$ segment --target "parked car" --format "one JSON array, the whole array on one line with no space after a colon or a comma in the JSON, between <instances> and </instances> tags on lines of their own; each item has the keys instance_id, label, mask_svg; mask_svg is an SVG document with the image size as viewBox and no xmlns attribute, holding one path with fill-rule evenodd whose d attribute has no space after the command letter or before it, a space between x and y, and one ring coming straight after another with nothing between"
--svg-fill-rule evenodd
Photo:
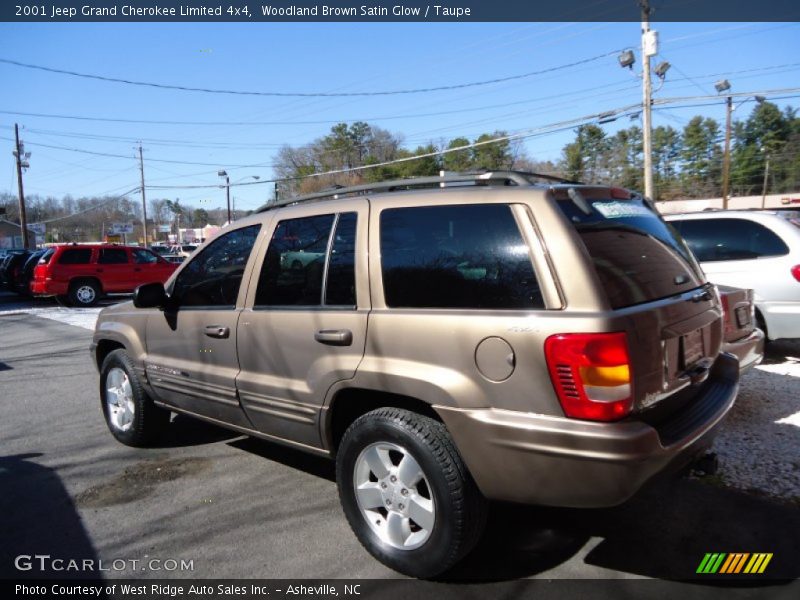
<instances>
[{"instance_id":1,"label":"parked car","mask_svg":"<svg viewBox=\"0 0 800 600\"><path fill-rule=\"evenodd\" d=\"M171 263L176 264L181 264L185 261L187 257L183 255L177 254L173 254L164 254L160 255L166 260Z\"/></svg>"},{"instance_id":2,"label":"parked car","mask_svg":"<svg viewBox=\"0 0 800 600\"><path fill-rule=\"evenodd\" d=\"M27 250L15 251L9 254L3 264L1 276L2 276L2 282L6 289L10 291L16 291L16 287L26 260L31 255L31 251Z\"/></svg>"},{"instance_id":3,"label":"parked car","mask_svg":"<svg viewBox=\"0 0 800 600\"><path fill-rule=\"evenodd\" d=\"M765 335L760 329L755 326L755 315L754 294L752 289L744 289L727 286L717 286L723 310L723 340L722 351L732 353L738 358L740 366L740 374L759 364L763 360Z\"/></svg>"},{"instance_id":4,"label":"parked car","mask_svg":"<svg viewBox=\"0 0 800 600\"><path fill-rule=\"evenodd\" d=\"M678 231L698 258L703 269L713 283L754 290L756 324L770 340L800 337L800 226L774 212L762 211L712 211L700 213L670 215L665 217Z\"/></svg>"},{"instance_id":5,"label":"parked car","mask_svg":"<svg viewBox=\"0 0 800 600\"><path fill-rule=\"evenodd\" d=\"M150 246L151 250L157 254L162 256L166 255L170 253L170 246L161 244L154 244Z\"/></svg>"},{"instance_id":6,"label":"parked car","mask_svg":"<svg viewBox=\"0 0 800 600\"><path fill-rule=\"evenodd\" d=\"M30 281L32 280L34 270L40 259L47 253L52 251L52 249L40 249L28 255L25 260L15 279L12 290L19 294L28 296L31 295L30 286Z\"/></svg>"},{"instance_id":7,"label":"parked car","mask_svg":"<svg viewBox=\"0 0 800 600\"><path fill-rule=\"evenodd\" d=\"M44 255L35 268L30 285L31 292L37 296L60 296L76 306L92 306L106 293L129 293L142 284L165 281L177 267L145 248L107 244L70 244L55 246L51 254Z\"/></svg>"},{"instance_id":8,"label":"parked car","mask_svg":"<svg viewBox=\"0 0 800 600\"><path fill-rule=\"evenodd\" d=\"M196 244L180 244L178 245L174 245L169 249L169 254L178 255L186 257L190 256L198 247Z\"/></svg>"},{"instance_id":9,"label":"parked car","mask_svg":"<svg viewBox=\"0 0 800 600\"><path fill-rule=\"evenodd\" d=\"M448 570L476 544L485 523L486 499L571 507L601 507L622 503L658 473L690 465L707 450L716 428L734 403L740 368L734 356L720 352L723 334L720 301L686 245L642 197L614 187L537 183L543 177L514 171L414 179L339 189L272 204L226 228L192 255L166 283L139 286L132 301L101 310L91 346L100 376L101 405L110 433L123 444L143 447L165 432L171 412L185 413L260 438L335 459L340 502L356 537L380 561L404 574L432 578ZM283 256L299 248L323 257L297 268Z\"/></svg>"}]
</instances>

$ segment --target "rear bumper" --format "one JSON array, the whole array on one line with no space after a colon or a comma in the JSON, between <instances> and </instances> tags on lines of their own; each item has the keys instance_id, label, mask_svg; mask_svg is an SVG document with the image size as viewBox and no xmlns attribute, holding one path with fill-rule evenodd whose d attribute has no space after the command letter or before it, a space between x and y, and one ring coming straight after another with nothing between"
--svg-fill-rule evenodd
<instances>
[{"instance_id":1,"label":"rear bumper","mask_svg":"<svg viewBox=\"0 0 800 600\"><path fill-rule=\"evenodd\" d=\"M461 454L482 493L488 498L522 503L572 507L600 507L617 505L629 498L654 476L663 471L682 468L709 448L718 425L733 405L738 389L739 364L734 356L722 354L691 404L656 427L637 421L598 423L530 413L491 409L465 410L439 406L435 407L452 435Z\"/></svg>"},{"instance_id":2,"label":"rear bumper","mask_svg":"<svg viewBox=\"0 0 800 600\"><path fill-rule=\"evenodd\" d=\"M32 294L39 296L45 296L64 295L68 293L68 286L66 282L61 282L50 280L33 279L30 283L30 290Z\"/></svg>"},{"instance_id":3,"label":"rear bumper","mask_svg":"<svg viewBox=\"0 0 800 600\"><path fill-rule=\"evenodd\" d=\"M722 346L722 351L730 353L737 357L739 364L740 373L743 373L762 362L764 355L765 334L761 330L756 328L747 337L731 342L724 342Z\"/></svg>"},{"instance_id":4,"label":"rear bumper","mask_svg":"<svg viewBox=\"0 0 800 600\"><path fill-rule=\"evenodd\" d=\"M770 340L786 338L800 338L800 302L765 302L756 304L762 314L767 326L767 334Z\"/></svg>"}]
</instances>

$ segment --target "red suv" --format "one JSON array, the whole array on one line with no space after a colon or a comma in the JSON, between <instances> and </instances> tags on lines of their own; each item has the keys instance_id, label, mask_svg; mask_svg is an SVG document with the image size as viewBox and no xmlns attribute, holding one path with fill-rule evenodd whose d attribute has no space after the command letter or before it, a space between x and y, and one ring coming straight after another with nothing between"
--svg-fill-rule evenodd
<instances>
[{"instance_id":1,"label":"red suv","mask_svg":"<svg viewBox=\"0 0 800 600\"><path fill-rule=\"evenodd\" d=\"M74 306L93 306L102 295L109 293L129 293L142 284L166 281L178 265L171 264L148 249L114 244L71 244L52 247L41 259L35 268L30 287L32 293L37 296L55 296L66 297Z\"/></svg>"}]
</instances>

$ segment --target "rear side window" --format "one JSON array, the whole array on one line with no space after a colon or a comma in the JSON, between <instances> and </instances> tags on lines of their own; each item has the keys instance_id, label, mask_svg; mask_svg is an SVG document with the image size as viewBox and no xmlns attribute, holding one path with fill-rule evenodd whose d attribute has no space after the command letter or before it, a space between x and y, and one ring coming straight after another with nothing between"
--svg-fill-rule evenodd
<instances>
[{"instance_id":1,"label":"rear side window","mask_svg":"<svg viewBox=\"0 0 800 600\"><path fill-rule=\"evenodd\" d=\"M381 260L386 306L401 308L506 309L543 309L543 301L525 242L519 230L510 206L501 204L477 204L388 209L381 212L380 230Z\"/></svg>"},{"instance_id":2,"label":"rear side window","mask_svg":"<svg viewBox=\"0 0 800 600\"><path fill-rule=\"evenodd\" d=\"M126 250L121 248L101 248L98 259L98 264L128 264L128 255Z\"/></svg>"},{"instance_id":3,"label":"rear side window","mask_svg":"<svg viewBox=\"0 0 800 600\"><path fill-rule=\"evenodd\" d=\"M131 251L133 256L135 264L151 264L158 263L159 260L155 253L148 250L142 249L135 249Z\"/></svg>"},{"instance_id":4,"label":"rear side window","mask_svg":"<svg viewBox=\"0 0 800 600\"><path fill-rule=\"evenodd\" d=\"M730 218L709 218L696 220L692 219L672 221L699 260L703 262L709 262L733 260L743 260L786 255L790 250L783 241L773 232L759 223L744 219Z\"/></svg>"},{"instance_id":5,"label":"rear side window","mask_svg":"<svg viewBox=\"0 0 800 600\"><path fill-rule=\"evenodd\" d=\"M257 289L255 302L255 306L320 306L322 299L322 286L326 254L335 215L329 214L281 221L277 226L270 242L262 268Z\"/></svg>"},{"instance_id":6,"label":"rear side window","mask_svg":"<svg viewBox=\"0 0 800 600\"><path fill-rule=\"evenodd\" d=\"M640 198L625 200L583 198L579 194L573 199L558 199L557 204L576 229L587 250L610 305L616 309L675 295L705 284L705 278L686 244L672 227L666 223Z\"/></svg>"},{"instance_id":7,"label":"rear side window","mask_svg":"<svg viewBox=\"0 0 800 600\"><path fill-rule=\"evenodd\" d=\"M91 248L75 248L63 250L58 261L61 264L88 264L90 261L92 252Z\"/></svg>"}]
</instances>

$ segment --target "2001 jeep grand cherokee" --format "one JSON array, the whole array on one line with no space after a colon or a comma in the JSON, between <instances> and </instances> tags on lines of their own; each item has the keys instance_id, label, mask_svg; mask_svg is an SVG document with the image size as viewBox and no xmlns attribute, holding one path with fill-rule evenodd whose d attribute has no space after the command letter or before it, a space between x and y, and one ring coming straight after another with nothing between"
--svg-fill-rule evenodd
<instances>
[{"instance_id":1,"label":"2001 jeep grand cherokee","mask_svg":"<svg viewBox=\"0 0 800 600\"><path fill-rule=\"evenodd\" d=\"M720 351L722 331L719 298L683 241L645 199L621 189L565 183L535 183L539 176L511 171L410 180L341 189L271 205L225 229L196 252L166 283L139 287L133 301L102 310L91 347L100 373L101 404L111 433L125 445L145 445L168 424L171 412L185 413L254 436L334 458L343 512L359 540L378 560L405 574L431 578L449 569L474 546L484 525L487 499L573 507L598 507L622 503L658 472L690 462L708 447L713 430L732 406L738 386L738 362ZM285 260L303 254L308 260Z\"/></svg>"}]
</instances>

